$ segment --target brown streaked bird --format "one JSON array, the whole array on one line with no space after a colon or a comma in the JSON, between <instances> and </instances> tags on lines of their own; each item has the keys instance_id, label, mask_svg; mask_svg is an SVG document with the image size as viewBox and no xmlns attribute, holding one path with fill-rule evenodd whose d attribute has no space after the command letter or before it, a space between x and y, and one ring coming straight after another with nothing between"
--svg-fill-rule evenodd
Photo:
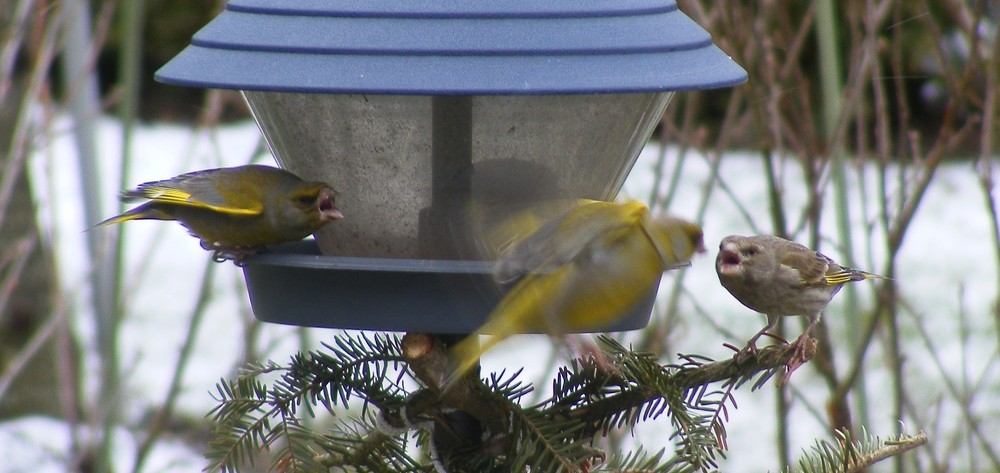
<instances>
[{"instance_id":1,"label":"brown streaked bird","mask_svg":"<svg viewBox=\"0 0 1000 473\"><path fill-rule=\"evenodd\" d=\"M775 327L780 316L805 315L809 320L807 327L794 343L797 348L796 356L789 363L787 372L782 380L786 381L793 371L803 363L803 343L819 320L823 311L844 285L851 282L883 277L875 274L842 266L827 256L794 242L773 235L739 236L734 235L724 238L720 244L716 262L716 269L721 284L744 306L767 316L767 325L753 336L741 353L755 352L758 338Z\"/></svg>"}]
</instances>

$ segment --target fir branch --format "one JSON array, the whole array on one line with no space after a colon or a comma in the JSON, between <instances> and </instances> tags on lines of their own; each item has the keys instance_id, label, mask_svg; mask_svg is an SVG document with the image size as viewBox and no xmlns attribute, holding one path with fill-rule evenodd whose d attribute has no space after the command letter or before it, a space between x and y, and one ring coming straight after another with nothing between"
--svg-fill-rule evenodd
<instances>
[{"instance_id":1,"label":"fir branch","mask_svg":"<svg viewBox=\"0 0 1000 473\"><path fill-rule=\"evenodd\" d=\"M630 473L692 473L696 468L676 457L664 461L663 458L666 451L662 449L655 453L649 454L640 446L637 451L613 455L607 462L593 471L597 472Z\"/></svg>"},{"instance_id":2,"label":"fir branch","mask_svg":"<svg viewBox=\"0 0 1000 473\"><path fill-rule=\"evenodd\" d=\"M477 379L470 378L460 379L442 391L440 380L448 379L453 368L446 349L435 337L419 334L407 334L403 341L403 350L416 377L430 387L414 395L407 405L407 414L412 422L417 413L437 418L450 409L457 409L468 413L482 424L485 443L472 448L458 449L443 455L447 468L457 471L524 471L530 466L531 471L579 471L598 460L603 460L605 453L591 446L592 434L588 433L589 426L567 416L559 417L539 406L524 408L517 403L518 399L531 390L516 380L516 374L508 378L493 376L485 384Z\"/></svg>"},{"instance_id":3,"label":"fir branch","mask_svg":"<svg viewBox=\"0 0 1000 473\"><path fill-rule=\"evenodd\" d=\"M839 430L835 432L839 442L832 444L824 440L819 440L812 448L812 452L807 452L803 458L798 461L798 470L788 470L805 473L849 473L861 471L878 462L901 454L905 452L926 444L928 439L924 432L911 436L901 435L894 439L884 440L869 434L863 428L862 439L857 441L852 441L849 433Z\"/></svg>"},{"instance_id":4,"label":"fir branch","mask_svg":"<svg viewBox=\"0 0 1000 473\"><path fill-rule=\"evenodd\" d=\"M405 398L402 387L389 378L389 366L402 360L398 341L378 334L371 338L366 335L355 337L335 336L334 346L327 346L335 355L316 352L295 355L287 367L280 367L273 363L250 365L231 382L221 381L217 387L219 406L209 413L217 423L206 456L211 460L206 470L235 471L240 464L253 464L255 453L281 443L282 448L276 461L284 471L312 471L314 453L310 448L321 438L300 427L298 409L303 406L311 417L313 405L323 405L330 413L339 404L346 404L354 395L365 401L364 409L370 402L381 409L401 405ZM283 373L269 388L259 381L260 376L277 372Z\"/></svg>"},{"instance_id":5,"label":"fir branch","mask_svg":"<svg viewBox=\"0 0 1000 473\"><path fill-rule=\"evenodd\" d=\"M531 471L580 471L583 465L589 465L595 458L604 458L604 452L590 446L589 439L582 439L586 425L577 422L555 421L544 412L532 409L525 409L515 413L512 423L517 455L509 462L514 471L522 471L525 465L531 465Z\"/></svg>"},{"instance_id":6,"label":"fir branch","mask_svg":"<svg viewBox=\"0 0 1000 473\"><path fill-rule=\"evenodd\" d=\"M581 369L575 362L572 369L561 369L553 385L554 395L546 407L554 417L567 416L590 427L585 432L590 435L656 418L664 412L669 412L678 442L677 455L699 469L706 470L716 468L716 455L723 455L726 448L726 434L724 421L728 418L727 401L735 405L731 392L756 376L755 389L785 366L794 354L794 346L767 347L754 356L744 360L732 359L718 362L702 357L680 355L685 362L681 365L660 366L651 354L635 354L611 338L601 337L600 341L608 357L620 370L615 376L596 376L596 369ZM709 384L724 381L723 390L709 390ZM811 357L815 344L807 344L806 357Z\"/></svg>"},{"instance_id":7,"label":"fir branch","mask_svg":"<svg viewBox=\"0 0 1000 473\"><path fill-rule=\"evenodd\" d=\"M694 359L687 355L680 355L683 359L689 360L689 364L680 366L678 371L673 375L674 381L680 386L687 389L710 384L714 382L734 380L737 388L757 375L759 380L753 385L753 389L759 388L772 376L785 367L795 354L795 347L787 344L780 346L770 346L759 350L757 354L746 359L739 359L733 358L721 361L712 361L705 358L706 363L690 363ZM816 349L816 339L808 339L805 346L804 357L807 362L814 356Z\"/></svg>"},{"instance_id":8,"label":"fir branch","mask_svg":"<svg viewBox=\"0 0 1000 473\"><path fill-rule=\"evenodd\" d=\"M633 375L658 384L665 388L668 384L674 389L699 393L699 398L703 395L707 386L715 382L725 381L733 383L736 388L758 375L758 380L754 386L754 390L785 366L795 354L795 348L790 345L762 348L755 356L742 360L731 359L720 361L713 361L707 358L688 355L680 355L686 362L682 365L674 365L662 366L655 363L650 355L635 354L612 339L603 336L598 339L607 351L609 356L623 361L626 367L631 366ZM612 398L608 396L608 403L618 404L620 409L631 409L653 400L660 395L653 386L636 380L629 389L623 389ZM581 418L598 417L606 415L608 411L602 411L603 406L596 406L578 410L575 415ZM808 361L815 352L815 341L806 344L805 357Z\"/></svg>"},{"instance_id":9,"label":"fir branch","mask_svg":"<svg viewBox=\"0 0 1000 473\"><path fill-rule=\"evenodd\" d=\"M333 468L361 472L385 473L408 472L428 472L433 471L432 467L420 464L408 454L404 435L388 435L375 428L371 423L355 422L351 424L343 423L338 431L324 437L320 442L320 448L323 452L315 456L315 461L323 466L322 472Z\"/></svg>"},{"instance_id":10,"label":"fir branch","mask_svg":"<svg viewBox=\"0 0 1000 473\"><path fill-rule=\"evenodd\" d=\"M285 368L272 363L251 365L231 382L222 381L218 387L219 406L212 413L217 423L216 436L209 448L210 468L234 471L239 464L252 463L256 452L279 445L273 467L285 471L317 471L335 467L363 471L428 471L406 454L405 432L418 430L418 441L432 446L432 455L450 471L585 471L605 460L605 453L593 446L594 437L616 427L626 427L668 413L674 428L675 456L667 462L660 462L661 454L648 457L639 453L619 463L629 471L705 471L716 468L716 456L724 455L727 403L735 407L732 391L756 376L755 388L775 374L794 355L792 347L768 348L747 360L714 362L706 358L681 355L682 364L661 366L651 354L636 354L609 338L600 339L612 368L577 361L560 370L553 384L553 397L538 405L523 408L518 400L533 389L513 376L493 375L484 382L469 376L442 389L442 380L449 379L454 364L438 337L408 333L401 341L391 336L339 336L322 352L295 355ZM362 417L368 417L368 406L376 407L383 428L365 424L348 431L319 436L301 425L302 408L312 417L314 406L322 406L329 412L354 398L363 400ZM408 395L402 383L402 364L427 387ZM258 378L275 373L282 374L268 387ZM722 389L710 388L709 384L723 380Z\"/></svg>"},{"instance_id":11,"label":"fir branch","mask_svg":"<svg viewBox=\"0 0 1000 473\"><path fill-rule=\"evenodd\" d=\"M311 430L304 427L294 418L283 418L269 434L268 445L280 445L271 464L270 470L292 473L303 473L323 471L322 465L316 461L316 455L312 447L320 438Z\"/></svg>"}]
</instances>

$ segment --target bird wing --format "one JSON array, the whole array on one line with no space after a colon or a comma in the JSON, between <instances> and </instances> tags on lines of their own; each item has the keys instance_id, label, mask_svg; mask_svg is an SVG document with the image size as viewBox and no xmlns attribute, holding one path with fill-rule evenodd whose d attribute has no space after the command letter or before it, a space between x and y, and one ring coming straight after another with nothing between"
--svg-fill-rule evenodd
<instances>
[{"instance_id":1,"label":"bird wing","mask_svg":"<svg viewBox=\"0 0 1000 473\"><path fill-rule=\"evenodd\" d=\"M259 192L254 189L253 182L248 182L248 176L237 176L234 170L225 169L201 171L184 174L171 179L140 184L135 190L123 192L122 196L125 200L143 198L162 203L208 209L231 215L260 215L263 211L263 203L259 196Z\"/></svg>"},{"instance_id":2,"label":"bird wing","mask_svg":"<svg viewBox=\"0 0 1000 473\"><path fill-rule=\"evenodd\" d=\"M824 255L797 244L782 255L781 264L797 271L802 284L808 286L837 284L827 280L827 273L833 261Z\"/></svg>"},{"instance_id":3,"label":"bird wing","mask_svg":"<svg viewBox=\"0 0 1000 473\"><path fill-rule=\"evenodd\" d=\"M614 239L631 227L639 223L648 210L644 204L632 202L622 204L600 201L586 201L581 205L576 207L544 224L536 231L511 247L499 260L493 274L497 281L505 284L515 282L527 274L548 272L575 259L584 251L596 244L606 244L607 240Z\"/></svg>"},{"instance_id":4,"label":"bird wing","mask_svg":"<svg viewBox=\"0 0 1000 473\"><path fill-rule=\"evenodd\" d=\"M850 282L883 277L875 274L841 266L831 258L821 253L809 249L796 243L794 248L788 252L781 260L783 265L796 269L799 273L801 283L806 286L839 286Z\"/></svg>"}]
</instances>

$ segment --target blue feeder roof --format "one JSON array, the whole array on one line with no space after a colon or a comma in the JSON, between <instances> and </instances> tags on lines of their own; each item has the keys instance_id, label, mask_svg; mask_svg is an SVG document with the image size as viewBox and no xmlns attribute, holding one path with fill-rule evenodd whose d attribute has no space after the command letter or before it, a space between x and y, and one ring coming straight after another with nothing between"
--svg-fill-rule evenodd
<instances>
[{"instance_id":1,"label":"blue feeder roof","mask_svg":"<svg viewBox=\"0 0 1000 473\"><path fill-rule=\"evenodd\" d=\"M191 44L156 73L157 81L194 87L293 92L448 95L538 94L655 92L725 87L746 81L746 72L713 44L710 35L667 0L559 0L553 1L521 0L501 2L465 0L230 0L224 12L194 35Z\"/></svg>"}]
</instances>

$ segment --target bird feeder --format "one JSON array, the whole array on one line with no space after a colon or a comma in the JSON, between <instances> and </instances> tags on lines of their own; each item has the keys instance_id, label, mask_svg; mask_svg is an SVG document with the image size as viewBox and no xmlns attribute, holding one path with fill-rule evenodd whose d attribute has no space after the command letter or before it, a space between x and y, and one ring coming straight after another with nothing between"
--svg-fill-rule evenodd
<instances>
[{"instance_id":1,"label":"bird feeder","mask_svg":"<svg viewBox=\"0 0 1000 473\"><path fill-rule=\"evenodd\" d=\"M667 0L582 0L481 2L469 0L301 0L230 0L224 12L198 32L188 47L156 73L156 80L170 84L241 91L278 165L308 179L328 182L339 192L337 204L346 218L323 227L312 242L284 245L246 259L244 269L254 313L260 320L310 326L441 333L473 333L501 297L491 278L493 254L476 245L477 220L543 202L580 198L612 200L675 91L724 87L745 81L747 73L711 43L711 36ZM619 324L606 330L638 329L648 323L654 292Z\"/></svg>"}]
</instances>

